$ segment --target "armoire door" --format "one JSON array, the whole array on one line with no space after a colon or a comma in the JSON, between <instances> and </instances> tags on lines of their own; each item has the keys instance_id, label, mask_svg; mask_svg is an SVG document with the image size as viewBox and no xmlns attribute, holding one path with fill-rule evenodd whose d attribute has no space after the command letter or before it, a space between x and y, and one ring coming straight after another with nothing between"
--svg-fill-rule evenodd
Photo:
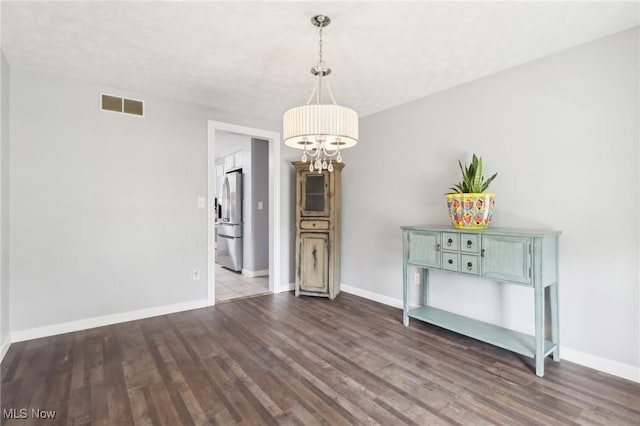
<instances>
[{"instance_id":1,"label":"armoire door","mask_svg":"<svg viewBox=\"0 0 640 426\"><path fill-rule=\"evenodd\" d=\"M329 216L329 176L328 172L317 173L305 171L301 173L300 186L300 191L301 199L300 212L301 216Z\"/></svg>"},{"instance_id":2,"label":"armoire door","mask_svg":"<svg viewBox=\"0 0 640 426\"><path fill-rule=\"evenodd\" d=\"M299 275L300 289L304 291L321 292L327 292L329 279L329 233L300 233L300 252Z\"/></svg>"}]
</instances>

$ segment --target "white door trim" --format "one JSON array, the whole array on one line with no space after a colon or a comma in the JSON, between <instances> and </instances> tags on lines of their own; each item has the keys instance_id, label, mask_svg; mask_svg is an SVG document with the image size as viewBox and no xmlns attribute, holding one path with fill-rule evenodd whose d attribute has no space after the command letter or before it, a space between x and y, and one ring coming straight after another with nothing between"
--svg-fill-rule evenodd
<instances>
[{"instance_id":1,"label":"white door trim","mask_svg":"<svg viewBox=\"0 0 640 426\"><path fill-rule=\"evenodd\" d=\"M215 270L213 266L215 261L215 229L213 221L214 209L212 195L215 191L215 164L214 151L216 130L241 134L267 140L269 144L269 255L269 290L276 293L284 290L278 284L281 280L281 237L280 184L281 176L280 169L281 157L280 146L281 138L280 133L217 121L208 120L208 142L207 146L208 164L208 228L207 299L209 305L215 305Z\"/></svg>"}]
</instances>

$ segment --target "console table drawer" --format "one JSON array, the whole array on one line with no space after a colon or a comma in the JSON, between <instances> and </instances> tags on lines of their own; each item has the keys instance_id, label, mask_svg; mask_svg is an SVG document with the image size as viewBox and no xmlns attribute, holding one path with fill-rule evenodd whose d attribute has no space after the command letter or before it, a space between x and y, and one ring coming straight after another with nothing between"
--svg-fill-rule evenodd
<instances>
[{"instance_id":1,"label":"console table drawer","mask_svg":"<svg viewBox=\"0 0 640 426\"><path fill-rule=\"evenodd\" d=\"M444 250L448 250L455 251L459 250L459 244L460 238L458 233L444 232L442 238L442 246Z\"/></svg>"},{"instance_id":2,"label":"console table drawer","mask_svg":"<svg viewBox=\"0 0 640 426\"><path fill-rule=\"evenodd\" d=\"M461 255L460 270L467 274L476 275L480 275L480 260L478 256L472 255Z\"/></svg>"},{"instance_id":3,"label":"console table drawer","mask_svg":"<svg viewBox=\"0 0 640 426\"><path fill-rule=\"evenodd\" d=\"M460 250L467 253L479 253L480 247L480 240L479 235L475 234L460 234L461 241Z\"/></svg>"},{"instance_id":4,"label":"console table drawer","mask_svg":"<svg viewBox=\"0 0 640 426\"><path fill-rule=\"evenodd\" d=\"M460 272L459 265L459 253L442 252L442 269L456 272Z\"/></svg>"}]
</instances>

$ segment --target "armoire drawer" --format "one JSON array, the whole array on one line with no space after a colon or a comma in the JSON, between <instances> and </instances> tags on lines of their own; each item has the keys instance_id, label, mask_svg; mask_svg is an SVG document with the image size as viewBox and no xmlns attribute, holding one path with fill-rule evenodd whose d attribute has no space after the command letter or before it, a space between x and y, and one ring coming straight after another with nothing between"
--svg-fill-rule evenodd
<instances>
[{"instance_id":1,"label":"armoire drawer","mask_svg":"<svg viewBox=\"0 0 640 426\"><path fill-rule=\"evenodd\" d=\"M300 222L300 228L303 230L328 230L329 228L329 223L328 221L320 220L303 220L301 221Z\"/></svg>"}]
</instances>

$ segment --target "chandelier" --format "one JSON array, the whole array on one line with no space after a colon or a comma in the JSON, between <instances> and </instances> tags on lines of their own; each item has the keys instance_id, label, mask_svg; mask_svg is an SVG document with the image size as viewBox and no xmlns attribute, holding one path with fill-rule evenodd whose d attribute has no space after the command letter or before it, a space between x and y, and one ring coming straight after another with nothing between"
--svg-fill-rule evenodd
<instances>
[{"instance_id":1,"label":"chandelier","mask_svg":"<svg viewBox=\"0 0 640 426\"><path fill-rule=\"evenodd\" d=\"M311 19L312 24L319 27L319 61L310 71L317 78L309 99L305 105L292 108L284 112L283 125L284 143L290 147L303 150L302 161L309 162L309 170L321 172L323 170L333 171L333 162L342 163L341 151L357 144L358 136L358 115L354 110L337 105L326 77L331 73L331 69L327 66L323 59L323 28L330 24L330 18L320 14ZM331 104L323 103L323 84L327 85L326 90L332 102Z\"/></svg>"}]
</instances>

